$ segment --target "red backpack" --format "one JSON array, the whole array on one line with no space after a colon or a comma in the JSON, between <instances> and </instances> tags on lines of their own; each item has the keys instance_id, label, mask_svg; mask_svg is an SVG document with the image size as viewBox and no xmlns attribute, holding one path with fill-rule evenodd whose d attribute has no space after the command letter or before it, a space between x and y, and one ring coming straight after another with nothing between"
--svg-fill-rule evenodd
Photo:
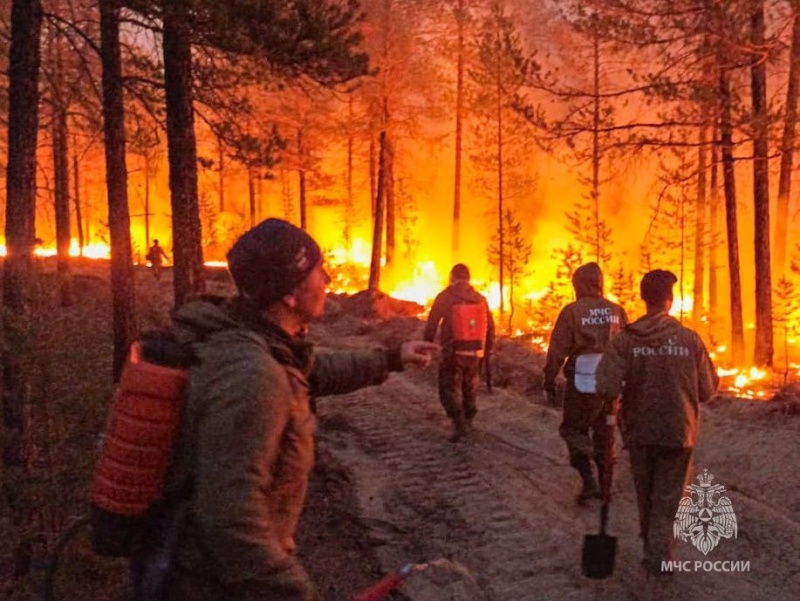
<instances>
[{"instance_id":1,"label":"red backpack","mask_svg":"<svg viewBox=\"0 0 800 601\"><path fill-rule=\"evenodd\" d=\"M189 366L195 361L192 353L167 332L150 332L132 344L109 410L105 431L91 491L92 544L96 554L127 558L148 541L160 513L165 506L164 483L172 458L180 420L185 401Z\"/></svg>"},{"instance_id":2,"label":"red backpack","mask_svg":"<svg viewBox=\"0 0 800 601\"><path fill-rule=\"evenodd\" d=\"M453 349L457 354L480 357L484 355L488 322L487 317L487 310L483 303L455 304L452 309L452 319Z\"/></svg>"}]
</instances>

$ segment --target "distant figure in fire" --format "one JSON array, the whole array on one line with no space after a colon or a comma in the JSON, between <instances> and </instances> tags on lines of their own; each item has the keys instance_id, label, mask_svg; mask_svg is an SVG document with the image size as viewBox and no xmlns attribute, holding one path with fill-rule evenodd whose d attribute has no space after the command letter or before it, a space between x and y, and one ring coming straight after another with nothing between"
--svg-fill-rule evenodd
<instances>
[{"instance_id":1,"label":"distant figure in fire","mask_svg":"<svg viewBox=\"0 0 800 601\"><path fill-rule=\"evenodd\" d=\"M423 335L424 340L433 341L441 322L440 341L442 352L438 380L439 399L448 416L452 421L453 431L449 441L456 442L472 430L472 422L477 412L476 399L479 382L480 359L491 352L495 337L494 322L486 299L470 285L470 273L468 267L457 263L450 272L450 285L438 295L434 301Z\"/></svg>"},{"instance_id":2,"label":"distant figure in fire","mask_svg":"<svg viewBox=\"0 0 800 601\"><path fill-rule=\"evenodd\" d=\"M160 245L158 239L154 239L153 244L150 248L145 258L151 264L156 279L160 281L162 263L164 260L168 261L170 260L166 253Z\"/></svg>"},{"instance_id":3,"label":"distant figure in fire","mask_svg":"<svg viewBox=\"0 0 800 601\"><path fill-rule=\"evenodd\" d=\"M624 329L613 338L600 363L597 372L597 392L603 399L613 399L622 394L621 413L622 436L630 456L630 462L637 498L644 557L642 564L648 575L662 574L662 562L672 560L673 524L689 474L699 427L699 404L708 401L717 391L718 377L703 342L698 334L682 325L668 314L673 302L673 286L678 280L670 271L656 270L644 275L640 285L641 296L647 307L646 315Z\"/></svg>"},{"instance_id":4,"label":"distant figure in fire","mask_svg":"<svg viewBox=\"0 0 800 601\"><path fill-rule=\"evenodd\" d=\"M606 402L595 393L595 369L612 336L627 324L627 317L623 308L603 297L603 273L597 263L591 262L577 268L572 279L576 300L563 308L558 317L551 335L544 372L544 386L549 404L556 405L556 377L562 368L566 380L563 404L563 419L558 432L567 444L570 463L578 472L582 480L582 487L578 497L578 503L601 497L601 488L594 476L591 461L593 457L601 486L604 482L607 462L613 462L615 455L613 426L607 422L613 402Z\"/></svg>"}]
</instances>

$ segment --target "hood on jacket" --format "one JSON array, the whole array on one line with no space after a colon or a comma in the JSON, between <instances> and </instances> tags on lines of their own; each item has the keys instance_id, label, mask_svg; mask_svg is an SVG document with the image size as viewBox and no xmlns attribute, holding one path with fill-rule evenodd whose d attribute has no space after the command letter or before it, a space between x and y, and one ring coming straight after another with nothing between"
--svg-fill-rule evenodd
<instances>
[{"instance_id":1,"label":"hood on jacket","mask_svg":"<svg viewBox=\"0 0 800 601\"><path fill-rule=\"evenodd\" d=\"M200 300L188 302L174 311L171 316L178 340L182 343L191 343L205 339L213 332L240 327L240 323L231 315L229 300L221 297L205 297Z\"/></svg>"},{"instance_id":2,"label":"hood on jacket","mask_svg":"<svg viewBox=\"0 0 800 601\"><path fill-rule=\"evenodd\" d=\"M449 292L459 300L470 303L475 302L475 298L476 292L472 286L467 282L463 281L459 281L449 286Z\"/></svg>"},{"instance_id":3,"label":"hood on jacket","mask_svg":"<svg viewBox=\"0 0 800 601\"><path fill-rule=\"evenodd\" d=\"M577 268L573 275L572 280L573 285L577 298L588 297L602 297L603 293L603 274L601 269L598 264L594 262L590 262Z\"/></svg>"},{"instance_id":4,"label":"hood on jacket","mask_svg":"<svg viewBox=\"0 0 800 601\"><path fill-rule=\"evenodd\" d=\"M646 315L626 327L626 331L635 336L643 340L662 337L671 330L678 330L682 328L681 323L666 312L659 313Z\"/></svg>"}]
</instances>

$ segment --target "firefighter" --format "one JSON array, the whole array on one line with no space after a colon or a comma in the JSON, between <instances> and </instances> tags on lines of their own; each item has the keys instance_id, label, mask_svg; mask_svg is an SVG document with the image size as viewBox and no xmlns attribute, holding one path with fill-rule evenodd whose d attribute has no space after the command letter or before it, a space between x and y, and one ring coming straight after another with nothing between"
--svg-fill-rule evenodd
<instances>
[{"instance_id":1,"label":"firefighter","mask_svg":"<svg viewBox=\"0 0 800 601\"><path fill-rule=\"evenodd\" d=\"M576 300L563 308L558 317L550 338L544 374L545 391L552 405L555 396L556 378L562 366L566 382L563 405L563 419L558 432L567 444L570 463L578 472L582 480L582 487L577 499L581 503L600 496L600 488L593 472L592 457L597 467L598 477L603 480L606 462L614 459L613 428L606 421L612 405L595 394L594 372L600 357L614 334L627 324L627 317L623 308L603 297L603 273L597 263L591 262L577 268L572 279Z\"/></svg>"},{"instance_id":2,"label":"firefighter","mask_svg":"<svg viewBox=\"0 0 800 601\"><path fill-rule=\"evenodd\" d=\"M477 411L476 402L481 358L491 353L495 335L493 318L485 298L470 285L470 272L465 264L455 264L450 273L450 285L439 293L434 301L423 335L424 340L433 341L439 328L442 351L438 377L439 399L448 417L452 420L453 431L449 441L456 442L472 430L472 423Z\"/></svg>"},{"instance_id":3,"label":"firefighter","mask_svg":"<svg viewBox=\"0 0 800 601\"><path fill-rule=\"evenodd\" d=\"M699 427L699 404L708 401L717 391L718 377L703 342L698 334L682 325L668 313L673 303L673 286L678 279L670 271L656 270L645 274L640 285L641 295L647 306L647 314L614 336L597 369L597 392L607 400L622 395L620 420L623 439L628 450L637 499L644 554L642 565L649 574L661 574L662 561L670 561L674 541L672 527L684 488L687 483Z\"/></svg>"},{"instance_id":4,"label":"firefighter","mask_svg":"<svg viewBox=\"0 0 800 601\"><path fill-rule=\"evenodd\" d=\"M328 279L319 245L304 231L280 219L268 219L242 235L227 254L229 269L239 293L234 299L205 298L185 304L172 315L178 341L190 345L197 360L190 372L186 403L167 490L182 496L184 520L175 519L174 540L175 558L168 600L247 601L257 600L310 601L318 598L310 579L296 553L295 533L302 510L314 457L315 418L310 409L310 397L345 393L365 386L381 384L391 371L400 371L408 364L427 365L437 346L416 339L389 350L381 349L317 352L306 337L309 324L323 316Z\"/></svg>"},{"instance_id":5,"label":"firefighter","mask_svg":"<svg viewBox=\"0 0 800 601\"><path fill-rule=\"evenodd\" d=\"M159 244L159 240L154 238L153 243L146 256L146 260L150 262L153 269L153 272L156 280L160 280L162 267L163 262L170 260L163 248Z\"/></svg>"}]
</instances>

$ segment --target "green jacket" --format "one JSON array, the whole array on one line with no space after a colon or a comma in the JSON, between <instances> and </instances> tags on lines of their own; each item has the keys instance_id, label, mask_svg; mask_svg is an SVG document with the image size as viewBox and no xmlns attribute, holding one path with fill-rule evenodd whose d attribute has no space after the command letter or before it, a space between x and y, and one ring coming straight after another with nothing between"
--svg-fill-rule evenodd
<instances>
[{"instance_id":1,"label":"green jacket","mask_svg":"<svg viewBox=\"0 0 800 601\"><path fill-rule=\"evenodd\" d=\"M621 426L623 437L627 444L656 445L677 448L690 448L695 446L699 427L699 404L708 401L716 392L719 380L716 372L700 336L665 313L645 316L628 326L613 338L600 363L596 374L598 394L609 399L622 395L621 408Z\"/></svg>"},{"instance_id":2,"label":"green jacket","mask_svg":"<svg viewBox=\"0 0 800 601\"><path fill-rule=\"evenodd\" d=\"M199 363L191 369L187 403L168 489L184 488L191 491L186 519L177 546L177 564L180 571L208 580L209 585L226 592L226 599L268 599L257 592L280 573L301 581L306 577L293 555L295 532L304 501L309 473L313 463L315 417L310 408L310 397L344 393L385 381L391 368L402 369L398 354L377 349L314 355L311 344L290 337L275 325L264 321L233 303L201 301L182 306L173 317L179 342L192 344ZM296 582L297 587L308 587L308 583Z\"/></svg>"},{"instance_id":3,"label":"green jacket","mask_svg":"<svg viewBox=\"0 0 800 601\"><path fill-rule=\"evenodd\" d=\"M551 334L544 371L544 387L546 391L554 391L557 374L564 366L564 376L570 380L574 379L576 358L582 354L602 353L613 336L628 324L627 316L622 307L602 297L602 275L598 268L593 270L583 266L576 270L572 280L577 300L565 306L559 314Z\"/></svg>"}]
</instances>

